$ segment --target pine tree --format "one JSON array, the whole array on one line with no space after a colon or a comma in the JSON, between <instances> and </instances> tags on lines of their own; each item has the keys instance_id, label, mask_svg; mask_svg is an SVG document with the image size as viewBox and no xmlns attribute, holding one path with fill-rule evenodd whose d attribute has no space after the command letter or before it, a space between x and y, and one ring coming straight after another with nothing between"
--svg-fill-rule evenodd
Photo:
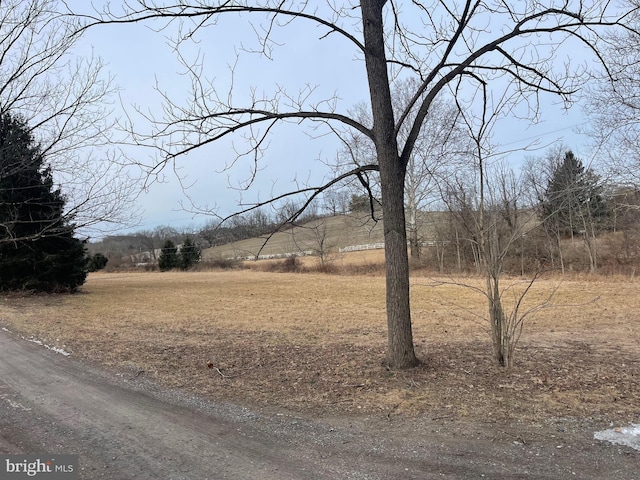
<instances>
[{"instance_id":1,"label":"pine tree","mask_svg":"<svg viewBox=\"0 0 640 480\"><path fill-rule=\"evenodd\" d=\"M583 163L571 151L567 151L562 160L557 163L547 186L542 203L542 219L547 229L560 235L567 236L583 232L586 224L601 224L608 215L608 209L604 199L598 177L589 169L585 169Z\"/></svg>"},{"instance_id":2,"label":"pine tree","mask_svg":"<svg viewBox=\"0 0 640 480\"><path fill-rule=\"evenodd\" d=\"M159 269L162 271L167 271L180 266L180 259L178 253L178 249L174 243L174 242L170 240L166 240L162 247L158 262Z\"/></svg>"},{"instance_id":3,"label":"pine tree","mask_svg":"<svg viewBox=\"0 0 640 480\"><path fill-rule=\"evenodd\" d=\"M193 240L188 236L184 241L182 246L180 250L180 268L183 270L187 270L191 268L200 261L201 257L201 253L200 249Z\"/></svg>"},{"instance_id":4,"label":"pine tree","mask_svg":"<svg viewBox=\"0 0 640 480\"><path fill-rule=\"evenodd\" d=\"M87 271L85 242L74 237L75 228L64 215L65 199L59 188L55 187L51 169L47 166L39 145L35 142L25 121L8 113L0 115L0 290L19 290L53 292L74 291L85 282Z\"/></svg>"}]
</instances>

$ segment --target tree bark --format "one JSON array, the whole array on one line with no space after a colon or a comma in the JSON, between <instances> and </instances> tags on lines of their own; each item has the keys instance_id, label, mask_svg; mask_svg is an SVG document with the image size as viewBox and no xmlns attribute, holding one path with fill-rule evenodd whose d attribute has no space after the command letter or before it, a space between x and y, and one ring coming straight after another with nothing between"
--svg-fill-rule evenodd
<instances>
[{"instance_id":1,"label":"tree bark","mask_svg":"<svg viewBox=\"0 0 640 480\"><path fill-rule=\"evenodd\" d=\"M386 0L363 0L361 4L365 50L365 61L369 85L374 125L373 131L380 172L385 248L386 294L388 333L388 347L387 360L391 368L410 368L418 363L414 350L410 310L409 281L409 269L404 204L404 185L406 168L399 156L386 60L382 10Z\"/></svg>"}]
</instances>

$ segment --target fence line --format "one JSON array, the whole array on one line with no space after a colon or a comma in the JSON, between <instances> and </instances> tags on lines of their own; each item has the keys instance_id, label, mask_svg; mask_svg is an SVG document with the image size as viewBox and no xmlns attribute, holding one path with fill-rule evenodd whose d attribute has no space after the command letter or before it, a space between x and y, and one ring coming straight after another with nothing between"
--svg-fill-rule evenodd
<instances>
[{"instance_id":1,"label":"fence line","mask_svg":"<svg viewBox=\"0 0 640 480\"><path fill-rule=\"evenodd\" d=\"M294 256L310 256L316 254L316 252L312 250L301 251L279 254L266 254L257 256L253 255L241 257L236 256L232 257L228 257L228 259L249 260L258 260L277 259L288 258ZM384 249L385 243L383 242L377 242L377 243L354 245L343 247L338 249L339 253L345 253L350 252L371 250ZM429 241L422 241L419 245L432 247L437 245L438 243L443 244L450 243L447 241L443 242Z\"/></svg>"}]
</instances>

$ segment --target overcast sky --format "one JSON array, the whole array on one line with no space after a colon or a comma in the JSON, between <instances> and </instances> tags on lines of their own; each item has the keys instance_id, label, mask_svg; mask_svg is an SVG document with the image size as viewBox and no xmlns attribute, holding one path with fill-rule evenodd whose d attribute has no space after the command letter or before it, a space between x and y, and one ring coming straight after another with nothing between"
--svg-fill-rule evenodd
<instances>
[{"instance_id":1,"label":"overcast sky","mask_svg":"<svg viewBox=\"0 0 640 480\"><path fill-rule=\"evenodd\" d=\"M294 24L278 33L277 40L283 45L274 50L273 60L269 60L241 52L239 47L255 45L255 36L247 22L229 17L214 28L204 29L190 54L204 56L205 74L214 80L220 92L225 92L231 83L229 65L236 63L236 54L240 58L234 78L235 99L242 100L242 95L252 87L269 92L278 84L295 91L307 84L316 87L315 97L323 98L338 94L342 112L367 98L368 93L363 62L354 57L354 52L332 38L317 40L324 32ZM265 200L271 194L290 190L296 182L319 183L329 172L323 162L332 162L340 145L334 137L311 138L308 130L290 126L279 130L271 140L257 183L251 191L242 193L232 187L240 185L249 175L251 163L246 161L226 170L225 166L236 158L228 142L190 153L176 162L184 185L189 185L188 194L198 204L218 207L218 213L227 214L237 210L239 201ZM78 45L78 54L85 55L92 51L103 59L120 89L120 98L138 130L148 130L145 120L134 112L133 104L144 110L161 113L161 98L154 88L155 84L179 103L188 96L190 84L164 36L172 34L171 29L161 32L152 31L146 24L116 26L101 26L89 30ZM506 149L514 149L538 139L543 145L560 140L580 155L588 156L587 139L577 134L574 129L585 121L578 106L567 115L548 97L540 124L533 126L511 119L501 122L498 139ZM204 224L208 218L181 211L180 202L186 200L181 183L169 168L164 183L154 183L138 201L144 212L142 222L138 229L151 229L159 225L183 226ZM145 162L154 152L147 150L128 148L127 153ZM525 154L513 153L512 162L520 162ZM116 104L113 109L120 115L120 106Z\"/></svg>"}]
</instances>

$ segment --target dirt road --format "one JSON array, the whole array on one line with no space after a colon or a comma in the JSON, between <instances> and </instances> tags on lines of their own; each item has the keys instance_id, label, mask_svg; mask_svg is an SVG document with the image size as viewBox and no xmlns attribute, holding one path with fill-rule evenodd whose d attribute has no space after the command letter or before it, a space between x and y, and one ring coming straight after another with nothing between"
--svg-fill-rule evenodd
<instances>
[{"instance_id":1,"label":"dirt road","mask_svg":"<svg viewBox=\"0 0 640 480\"><path fill-rule=\"evenodd\" d=\"M334 418L308 419L286 412L265 412L227 404L212 403L183 393L164 391L140 375L116 375L98 370L0 330L0 453L34 453L79 454L81 479L235 479L315 479L513 479L614 478L622 480L640 478L640 452L593 441L591 426L569 420L546 426L469 426L443 419Z\"/></svg>"}]
</instances>

